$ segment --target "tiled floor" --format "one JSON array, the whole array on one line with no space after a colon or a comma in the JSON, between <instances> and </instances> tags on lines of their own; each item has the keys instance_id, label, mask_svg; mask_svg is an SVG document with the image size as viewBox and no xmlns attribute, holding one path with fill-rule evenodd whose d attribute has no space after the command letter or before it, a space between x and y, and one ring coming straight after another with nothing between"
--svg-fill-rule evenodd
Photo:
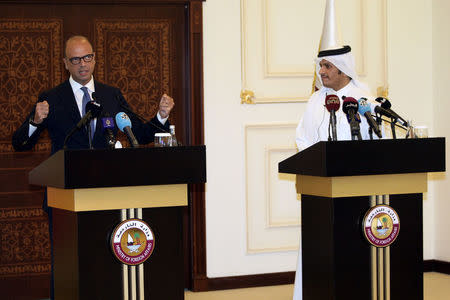
<instances>
[{"instance_id":1,"label":"tiled floor","mask_svg":"<svg viewBox=\"0 0 450 300\"><path fill-rule=\"evenodd\" d=\"M185 292L185 300L292 300L293 285L283 285L281 286L275 286L256 288L230 290L206 292L195 293L191 292ZM430 272L424 274L424 300L445 300L450 299L450 275Z\"/></svg>"}]
</instances>

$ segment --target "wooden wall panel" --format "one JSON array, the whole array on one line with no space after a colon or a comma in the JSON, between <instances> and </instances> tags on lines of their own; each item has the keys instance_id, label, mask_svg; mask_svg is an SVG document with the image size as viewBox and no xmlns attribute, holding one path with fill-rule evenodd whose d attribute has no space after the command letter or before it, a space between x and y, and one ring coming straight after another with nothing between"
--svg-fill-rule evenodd
<instances>
[{"instance_id":1,"label":"wooden wall panel","mask_svg":"<svg viewBox=\"0 0 450 300\"><path fill-rule=\"evenodd\" d=\"M18 153L0 153L0 160L0 289L5 296L14 291L16 299L36 297L46 297L49 292L50 260L50 246L48 232L48 219L42 208L42 200L44 195L43 188L34 186L28 185L28 173L34 166L38 165L47 154Z\"/></svg>"},{"instance_id":2,"label":"wooden wall panel","mask_svg":"<svg viewBox=\"0 0 450 300\"><path fill-rule=\"evenodd\" d=\"M173 96L176 104L170 118L171 123L176 125L178 138L184 145L203 145L203 114L202 37L201 14L202 0L123 0L119 1L103 0L84 1L20 0L14 1L0 0L0 112L4 118L0 125L0 289L5 299L32 299L49 297L50 257L47 217L41 208L44 192L42 188L28 185L27 173L49 156L50 143L47 135L42 136L34 151L14 154L11 145L11 135L35 104L38 94L57 85L69 77L62 62L64 42L70 36L78 34L87 36L93 44L97 63L94 76L97 80L120 88L133 109L145 118L150 119L156 112L160 96L164 93ZM185 214L186 287L191 289L193 276L192 264L199 260L204 267L206 260L204 233L204 185L196 185L189 190L190 205ZM191 231L191 224L200 224L199 233ZM205 267L199 271L206 276ZM192 252L193 243L198 247Z\"/></svg>"},{"instance_id":3,"label":"wooden wall panel","mask_svg":"<svg viewBox=\"0 0 450 300\"><path fill-rule=\"evenodd\" d=\"M57 84L62 81L62 67L60 58L62 57L62 20L42 18L18 19L0 19L0 113L4 119L0 124L0 152L12 152L11 136L15 129L22 123L25 116L29 113L39 93ZM45 136L40 143L39 150L50 150L49 136Z\"/></svg>"}]
</instances>

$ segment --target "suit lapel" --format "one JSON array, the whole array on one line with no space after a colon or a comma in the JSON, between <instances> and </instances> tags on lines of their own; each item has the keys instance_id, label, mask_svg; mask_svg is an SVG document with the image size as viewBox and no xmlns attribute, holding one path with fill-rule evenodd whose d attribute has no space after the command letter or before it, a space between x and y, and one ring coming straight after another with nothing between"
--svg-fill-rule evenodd
<instances>
[{"instance_id":1,"label":"suit lapel","mask_svg":"<svg viewBox=\"0 0 450 300\"><path fill-rule=\"evenodd\" d=\"M62 84L61 89L59 93L62 101L64 103L63 106L67 113L66 115L71 119L71 123L75 126L81 120L81 116L80 111L76 102L75 96L69 81L67 80ZM78 130L84 134L79 137L83 139L78 142L87 144L88 137L87 133L87 129L84 127ZM77 139L77 136L73 136L72 139Z\"/></svg>"},{"instance_id":2,"label":"suit lapel","mask_svg":"<svg viewBox=\"0 0 450 300\"><path fill-rule=\"evenodd\" d=\"M81 120L81 117L79 109L76 102L75 96L73 92L72 88L68 80L63 83L63 84L60 95L64 103L64 107L66 107L69 112L69 114L74 122L77 123Z\"/></svg>"},{"instance_id":3,"label":"suit lapel","mask_svg":"<svg viewBox=\"0 0 450 300\"><path fill-rule=\"evenodd\" d=\"M103 87L103 86L96 81L94 80L95 91L96 97L96 101L102 105ZM97 119L95 130L93 137L93 141L94 140L99 137L96 137L99 133L101 130L101 118L103 114L101 112L100 115Z\"/></svg>"}]
</instances>

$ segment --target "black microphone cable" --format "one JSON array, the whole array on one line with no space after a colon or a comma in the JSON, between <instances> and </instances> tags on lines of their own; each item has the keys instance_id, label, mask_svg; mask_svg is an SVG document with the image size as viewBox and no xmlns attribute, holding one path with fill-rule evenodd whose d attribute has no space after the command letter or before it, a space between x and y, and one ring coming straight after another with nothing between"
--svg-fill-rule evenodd
<instances>
[{"instance_id":1,"label":"black microphone cable","mask_svg":"<svg viewBox=\"0 0 450 300\"><path fill-rule=\"evenodd\" d=\"M120 100L119 95L116 95L116 99L118 102L121 108L125 110L126 112L127 113L132 115L136 117L142 121L142 122L147 124L148 123L155 127L157 129L161 131L166 133L170 133L171 132L153 123L148 121L143 117L132 110L123 103Z\"/></svg>"}]
</instances>

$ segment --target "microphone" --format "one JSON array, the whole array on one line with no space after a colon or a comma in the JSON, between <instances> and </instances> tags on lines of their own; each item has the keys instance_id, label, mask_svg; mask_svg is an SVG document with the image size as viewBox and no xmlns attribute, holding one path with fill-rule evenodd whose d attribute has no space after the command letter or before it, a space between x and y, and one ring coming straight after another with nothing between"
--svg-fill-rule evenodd
<instances>
[{"instance_id":1,"label":"microphone","mask_svg":"<svg viewBox=\"0 0 450 300\"><path fill-rule=\"evenodd\" d=\"M105 113L105 115L101 120L103 128L103 133L104 133L107 144L109 149L114 149L115 147L116 140L114 136L113 130L115 126L114 119L110 117L108 113Z\"/></svg>"},{"instance_id":2,"label":"microphone","mask_svg":"<svg viewBox=\"0 0 450 300\"><path fill-rule=\"evenodd\" d=\"M332 139L330 140L337 141L336 122L336 116L335 112L339 110L340 106L340 100L338 96L333 94L329 95L327 95L325 99L325 106L330 113L330 122L332 130Z\"/></svg>"},{"instance_id":3,"label":"microphone","mask_svg":"<svg viewBox=\"0 0 450 300\"><path fill-rule=\"evenodd\" d=\"M86 104L85 109L86 113L76 125L76 126L71 129L71 130L65 138L63 146L64 149L68 148L67 147L67 143L70 138L74 133L75 131L80 129L87 124L93 119L98 117L100 114L102 110L102 106L98 103L95 101L90 101Z\"/></svg>"},{"instance_id":4,"label":"microphone","mask_svg":"<svg viewBox=\"0 0 450 300\"><path fill-rule=\"evenodd\" d=\"M115 119L110 116L109 112L104 112L101 117L101 118L103 133L105 137L107 145L109 149L114 149L116 141L113 130L114 130L115 126L114 120ZM96 92L92 92L91 96L94 101L101 103L102 101L97 96Z\"/></svg>"},{"instance_id":5,"label":"microphone","mask_svg":"<svg viewBox=\"0 0 450 300\"><path fill-rule=\"evenodd\" d=\"M139 147L139 144L133 133L131 129L132 125L128 115L123 112L118 112L115 117L116 123L119 129L126 134L129 141L133 148Z\"/></svg>"},{"instance_id":6,"label":"microphone","mask_svg":"<svg viewBox=\"0 0 450 300\"><path fill-rule=\"evenodd\" d=\"M351 133L352 137L352 140L362 140L359 123L358 121L359 117L357 113L358 111L358 105L359 107L357 100L352 97L347 97L343 96L344 101L343 104L343 111L347 116L347 118L350 124Z\"/></svg>"},{"instance_id":7,"label":"microphone","mask_svg":"<svg viewBox=\"0 0 450 300\"><path fill-rule=\"evenodd\" d=\"M399 116L391 110L389 109L385 109L380 106L376 105L374 109L375 113L386 116L386 117L396 120L400 119L399 118ZM403 120L402 122L403 124L401 125L405 126L405 123L407 126L407 122Z\"/></svg>"},{"instance_id":8,"label":"microphone","mask_svg":"<svg viewBox=\"0 0 450 300\"><path fill-rule=\"evenodd\" d=\"M92 92L91 97L94 101L100 102L102 102L98 100L101 100L97 98L97 96L96 92Z\"/></svg>"},{"instance_id":9,"label":"microphone","mask_svg":"<svg viewBox=\"0 0 450 300\"><path fill-rule=\"evenodd\" d=\"M79 129L87 124L91 120L98 117L102 111L102 107L98 102L94 101L90 101L86 104L85 109L86 113L85 114L80 121L79 121L76 126L78 130Z\"/></svg>"},{"instance_id":10,"label":"microphone","mask_svg":"<svg viewBox=\"0 0 450 300\"><path fill-rule=\"evenodd\" d=\"M391 109L391 104L389 100L385 98L381 97L378 97L374 100L381 104L381 108L385 109L390 116L386 116L396 120L399 120L402 126L408 127L408 122L401 117Z\"/></svg>"},{"instance_id":11,"label":"microphone","mask_svg":"<svg viewBox=\"0 0 450 300\"><path fill-rule=\"evenodd\" d=\"M379 103L380 103L382 108L386 109L390 109L391 108L391 104L389 100L385 98L381 97L378 97L374 100Z\"/></svg>"},{"instance_id":12,"label":"microphone","mask_svg":"<svg viewBox=\"0 0 450 300\"><path fill-rule=\"evenodd\" d=\"M376 122L373 118L371 114L371 106L367 103L367 99L363 97L358 100L358 102L359 106L358 111L360 114L365 116L370 127L375 133L378 137L378 138L382 138L382 134L377 123Z\"/></svg>"}]
</instances>

